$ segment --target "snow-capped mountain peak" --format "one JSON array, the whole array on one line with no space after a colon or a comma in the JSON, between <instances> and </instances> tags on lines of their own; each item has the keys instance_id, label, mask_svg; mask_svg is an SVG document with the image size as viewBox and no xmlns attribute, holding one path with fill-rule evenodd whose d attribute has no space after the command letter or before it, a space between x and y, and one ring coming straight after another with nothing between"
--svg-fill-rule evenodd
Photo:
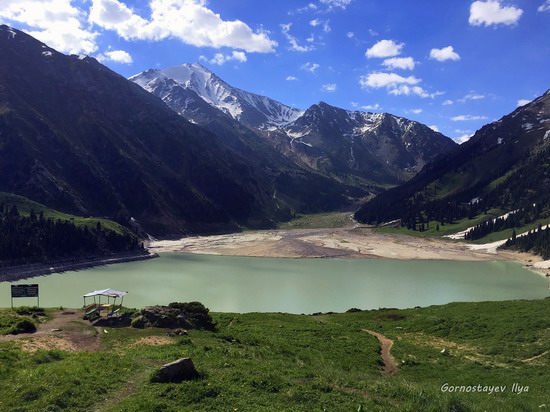
<instances>
[{"instance_id":1,"label":"snow-capped mountain peak","mask_svg":"<svg viewBox=\"0 0 550 412\"><path fill-rule=\"evenodd\" d=\"M224 112L245 125L259 129L267 129L283 126L295 120L302 115L303 111L283 104L267 97L248 92L232 87L202 65L196 63L173 66L165 69L154 69L145 71L129 78L153 94L162 85L164 94L168 98L169 92L166 87L166 83L171 83L172 87L178 86L193 91L206 102Z\"/></svg>"}]
</instances>

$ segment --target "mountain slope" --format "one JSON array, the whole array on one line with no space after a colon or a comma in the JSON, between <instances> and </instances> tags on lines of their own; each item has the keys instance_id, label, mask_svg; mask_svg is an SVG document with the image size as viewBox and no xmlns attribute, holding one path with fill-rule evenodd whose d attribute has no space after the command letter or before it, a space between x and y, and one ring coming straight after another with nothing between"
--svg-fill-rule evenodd
<instances>
[{"instance_id":1,"label":"mountain slope","mask_svg":"<svg viewBox=\"0 0 550 412\"><path fill-rule=\"evenodd\" d=\"M415 174L429 161L455 147L456 143L422 124L386 113L370 113L340 109L322 102L310 107L300 118L284 127L283 131L291 140L294 152L304 151L307 160L309 148L315 149L318 153L311 156L320 168L327 172L342 176L348 174L354 175L384 184L395 184L409 179Z\"/></svg>"},{"instance_id":2,"label":"mountain slope","mask_svg":"<svg viewBox=\"0 0 550 412\"><path fill-rule=\"evenodd\" d=\"M273 197L270 179L276 179L219 143L215 136L181 118L158 99L89 57L67 56L57 52L20 31L1 25L0 35L0 190L20 194L57 209L82 215L119 216L123 219L135 218L152 234L163 234L236 228L237 224L266 227L287 206Z\"/></svg>"},{"instance_id":3,"label":"mountain slope","mask_svg":"<svg viewBox=\"0 0 550 412\"><path fill-rule=\"evenodd\" d=\"M211 125L216 135L183 119L157 98L89 57L67 56L59 53L22 32L1 25L0 30L0 155L0 190L20 194L53 208L82 215L108 216L122 222L130 222L133 217L151 234L162 235L237 229L241 225L249 227L272 227L278 220L290 218L294 212L316 212L338 208L365 193L298 167L274 150L248 129L194 95L203 117L219 119Z\"/></svg>"},{"instance_id":4,"label":"mountain slope","mask_svg":"<svg viewBox=\"0 0 550 412\"><path fill-rule=\"evenodd\" d=\"M160 83L166 80L171 80L169 86L175 87L179 86L194 91L207 103L219 109L244 125L257 129L268 129L289 123L301 115L300 110L285 105L267 97L244 91L229 85L200 64L185 64L160 70L152 69L129 78L148 91L160 95L156 91ZM166 95L171 91L165 88L160 97L174 109L174 104L166 100ZM181 115L182 110L177 110Z\"/></svg>"},{"instance_id":5,"label":"mountain slope","mask_svg":"<svg viewBox=\"0 0 550 412\"><path fill-rule=\"evenodd\" d=\"M266 187L279 204L287 205L291 210L301 213L308 213L333 210L349 204L367 195L364 190L354 185L348 185L323 175L293 158L285 156L268 141L259 134L258 130L244 124L232 117L229 113L210 103L185 84L168 77L157 70L150 70L132 78L132 80L163 100L169 107L188 120L216 134L218 143L243 156L248 163L268 171L270 178ZM280 107L281 112L289 108L262 96L274 107ZM180 71L190 67L198 67L202 74L205 69L198 65L184 65L175 67ZM283 217L285 212L279 209L279 214ZM243 95L247 92L238 91ZM224 83L218 79L218 83Z\"/></svg>"},{"instance_id":6,"label":"mountain slope","mask_svg":"<svg viewBox=\"0 0 550 412\"><path fill-rule=\"evenodd\" d=\"M224 115L251 129L274 148L298 165L311 169L333 179L370 189L374 186L394 184L407 180L420 170L425 163L457 146L453 141L419 123L384 113L380 114L348 111L334 107L322 102L312 106L304 112L290 107L266 97L260 96L232 87L199 64L186 64L162 70L151 69L129 78L162 99L168 106L193 123L212 126L213 117L219 122Z\"/></svg>"},{"instance_id":7,"label":"mountain slope","mask_svg":"<svg viewBox=\"0 0 550 412\"><path fill-rule=\"evenodd\" d=\"M550 90L537 99L495 122L484 126L467 142L448 154L428 165L412 180L379 196L366 204L356 214L356 218L362 222L377 223L401 218L405 223L438 216L446 220L462 217L480 212L490 207L498 207L510 210L536 203L542 208L549 207L548 190L550 186Z\"/></svg>"}]
</instances>

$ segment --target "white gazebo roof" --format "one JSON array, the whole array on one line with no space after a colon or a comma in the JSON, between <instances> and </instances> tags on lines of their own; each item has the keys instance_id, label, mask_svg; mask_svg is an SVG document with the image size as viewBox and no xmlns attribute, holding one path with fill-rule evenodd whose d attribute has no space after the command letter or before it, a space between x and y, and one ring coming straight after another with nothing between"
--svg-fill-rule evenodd
<instances>
[{"instance_id":1,"label":"white gazebo roof","mask_svg":"<svg viewBox=\"0 0 550 412\"><path fill-rule=\"evenodd\" d=\"M101 296L115 297L120 297L124 296L129 293L125 291L120 291L108 288L109 289L105 289L93 291L82 296L86 297Z\"/></svg>"}]
</instances>

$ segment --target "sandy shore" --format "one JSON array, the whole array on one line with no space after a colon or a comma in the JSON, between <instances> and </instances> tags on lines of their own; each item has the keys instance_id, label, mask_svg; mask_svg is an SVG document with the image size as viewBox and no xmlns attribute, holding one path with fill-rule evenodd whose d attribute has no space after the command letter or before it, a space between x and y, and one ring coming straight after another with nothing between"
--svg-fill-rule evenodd
<instances>
[{"instance_id":1,"label":"sandy shore","mask_svg":"<svg viewBox=\"0 0 550 412\"><path fill-rule=\"evenodd\" d=\"M426 239L407 236L390 235L377 233L368 228L356 227L355 228L278 230L248 232L215 236L190 237L173 241L154 241L149 246L149 250L154 253L171 252L178 252L238 256L308 258L371 258L414 259L433 259L467 261L477 261L501 259L500 255L489 254L485 250L477 251L469 250L465 244L439 239Z\"/></svg>"}]
</instances>

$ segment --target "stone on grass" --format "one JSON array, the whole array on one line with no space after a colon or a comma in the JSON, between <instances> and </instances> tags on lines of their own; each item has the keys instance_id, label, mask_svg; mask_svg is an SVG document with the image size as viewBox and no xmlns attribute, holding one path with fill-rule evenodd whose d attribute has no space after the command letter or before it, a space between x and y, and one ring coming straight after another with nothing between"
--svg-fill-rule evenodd
<instances>
[{"instance_id":1,"label":"stone on grass","mask_svg":"<svg viewBox=\"0 0 550 412\"><path fill-rule=\"evenodd\" d=\"M198 373L195 368L191 358L182 358L173 362L163 365L159 370L155 372L151 379L152 382L159 383L168 383L170 382L175 383L194 379L198 377Z\"/></svg>"}]
</instances>

